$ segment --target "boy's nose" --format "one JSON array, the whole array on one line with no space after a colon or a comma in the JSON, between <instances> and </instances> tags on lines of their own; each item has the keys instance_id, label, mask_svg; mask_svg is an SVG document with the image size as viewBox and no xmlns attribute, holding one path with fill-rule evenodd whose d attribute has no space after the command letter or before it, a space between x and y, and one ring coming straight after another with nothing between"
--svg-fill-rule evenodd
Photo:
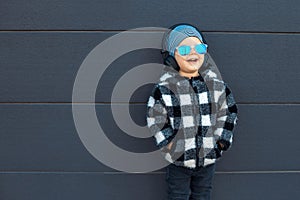
<instances>
[{"instance_id":1,"label":"boy's nose","mask_svg":"<svg viewBox=\"0 0 300 200\"><path fill-rule=\"evenodd\" d=\"M197 53L195 49L195 47L191 47L191 51L190 54L194 54Z\"/></svg>"}]
</instances>

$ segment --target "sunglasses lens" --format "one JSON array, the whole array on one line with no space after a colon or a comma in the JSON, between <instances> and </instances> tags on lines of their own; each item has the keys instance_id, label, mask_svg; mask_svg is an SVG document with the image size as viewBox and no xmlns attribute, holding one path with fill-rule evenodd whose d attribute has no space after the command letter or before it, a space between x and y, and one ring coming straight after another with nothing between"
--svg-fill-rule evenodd
<instances>
[{"instance_id":1,"label":"sunglasses lens","mask_svg":"<svg viewBox=\"0 0 300 200\"><path fill-rule=\"evenodd\" d=\"M205 54L207 51L207 45L205 44L199 44L195 46L195 49L197 53L201 54Z\"/></svg>"},{"instance_id":2,"label":"sunglasses lens","mask_svg":"<svg viewBox=\"0 0 300 200\"><path fill-rule=\"evenodd\" d=\"M178 53L182 56L188 55L190 53L191 49L191 47L189 46L181 46L179 47L178 48Z\"/></svg>"}]
</instances>

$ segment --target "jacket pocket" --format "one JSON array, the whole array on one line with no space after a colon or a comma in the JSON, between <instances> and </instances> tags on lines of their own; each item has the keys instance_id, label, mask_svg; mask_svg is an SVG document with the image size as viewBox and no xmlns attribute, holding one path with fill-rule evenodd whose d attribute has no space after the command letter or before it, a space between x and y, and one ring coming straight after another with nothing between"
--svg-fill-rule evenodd
<instances>
[{"instance_id":1,"label":"jacket pocket","mask_svg":"<svg viewBox=\"0 0 300 200\"><path fill-rule=\"evenodd\" d=\"M222 155L222 151L217 147L215 148L214 149L216 157L216 159L221 157Z\"/></svg>"}]
</instances>

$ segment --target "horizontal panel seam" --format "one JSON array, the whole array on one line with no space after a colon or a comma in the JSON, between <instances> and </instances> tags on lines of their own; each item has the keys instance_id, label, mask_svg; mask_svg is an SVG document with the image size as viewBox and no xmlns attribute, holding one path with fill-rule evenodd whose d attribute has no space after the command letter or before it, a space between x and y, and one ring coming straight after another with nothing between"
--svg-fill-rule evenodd
<instances>
[{"instance_id":1,"label":"horizontal panel seam","mask_svg":"<svg viewBox=\"0 0 300 200\"><path fill-rule=\"evenodd\" d=\"M150 174L154 174L152 175L159 174L165 174L165 172L158 172L140 173L136 173L116 172L100 172L92 171L88 172L72 171L0 171L0 174L94 174L113 175L126 175L130 174L137 175L142 174L140 175ZM300 174L300 170L286 170L288 171L282 170L278 170L280 171L217 171L214 173L219 174Z\"/></svg>"},{"instance_id":2,"label":"horizontal panel seam","mask_svg":"<svg viewBox=\"0 0 300 200\"><path fill-rule=\"evenodd\" d=\"M96 103L90 102L47 102L0 102L0 105L60 105L58 104L65 105L73 105L71 104L80 105L129 105L133 104L134 105L144 105L148 103L146 102L94 102ZM300 105L300 102L276 102L278 103L270 102L261 102L253 103L241 102L237 102L238 105L292 105Z\"/></svg>"},{"instance_id":3,"label":"horizontal panel seam","mask_svg":"<svg viewBox=\"0 0 300 200\"><path fill-rule=\"evenodd\" d=\"M26 33L30 32L35 33L35 32L42 33L108 33L112 32L117 33L125 31L140 32L154 32L158 31L159 32L164 31L163 29L149 30L130 30L132 29L124 30L58 30L52 29L54 30L0 30L0 33L5 33L9 32L14 33L22 33L22 32ZM275 35L279 34L294 35L299 35L300 33L300 32L294 32L296 31L291 32L287 32L281 31L280 32L276 31L235 31L237 30L231 31L227 31L209 30L202 30L202 33L209 33L228 34L266 34Z\"/></svg>"}]
</instances>

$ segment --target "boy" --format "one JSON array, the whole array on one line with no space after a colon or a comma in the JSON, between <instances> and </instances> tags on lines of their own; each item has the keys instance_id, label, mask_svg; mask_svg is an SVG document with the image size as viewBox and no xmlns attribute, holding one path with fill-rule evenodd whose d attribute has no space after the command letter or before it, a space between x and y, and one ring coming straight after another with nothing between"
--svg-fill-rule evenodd
<instances>
[{"instance_id":1,"label":"boy","mask_svg":"<svg viewBox=\"0 0 300 200\"><path fill-rule=\"evenodd\" d=\"M166 32L163 41L163 54L164 64L169 65L164 70L159 82L155 86L147 104L147 124L156 141L157 146L163 151L166 160L171 163L166 169L166 178L168 186L168 200L209 200L212 188L212 181L215 170L215 161L232 145L233 132L237 119L237 108L230 89L221 79L215 64L207 53L207 47L201 34L196 28L188 24L179 24L174 26L170 30Z\"/></svg>"}]
</instances>

